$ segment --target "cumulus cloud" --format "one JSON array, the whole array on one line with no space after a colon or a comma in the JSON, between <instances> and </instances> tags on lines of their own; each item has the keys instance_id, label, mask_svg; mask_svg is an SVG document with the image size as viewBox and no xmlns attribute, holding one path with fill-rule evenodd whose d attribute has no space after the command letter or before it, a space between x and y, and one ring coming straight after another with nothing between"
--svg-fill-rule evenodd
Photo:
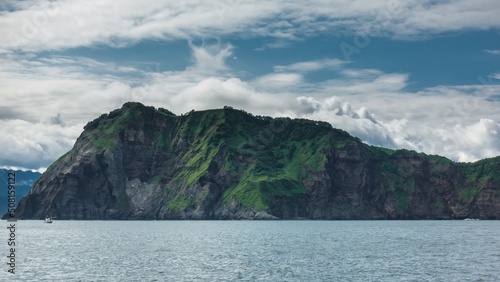
<instances>
[{"instance_id":1,"label":"cumulus cloud","mask_svg":"<svg viewBox=\"0 0 500 282\"><path fill-rule=\"evenodd\" d=\"M0 133L2 137L0 140L0 145L3 149L0 155L1 164L7 164L11 167L32 169L38 171L44 171L53 161L66 152L73 146L75 139L81 132L84 123L78 123L64 126L60 124L49 124L41 122L35 123L16 119L11 120L0 120Z\"/></svg>"},{"instance_id":2,"label":"cumulus cloud","mask_svg":"<svg viewBox=\"0 0 500 282\"><path fill-rule=\"evenodd\" d=\"M352 0L310 1L228 1L184 1L178 2L149 0L120 2L108 0L102 1L65 0L55 1L41 0L43 1L8 1L0 7L3 11L0 21L0 52L15 50L33 51L62 49L101 44L119 47L146 39L161 40L216 38L222 35L238 34L243 37L268 37L274 40L261 48L279 48L287 45L287 41L294 40L320 33L369 36L384 36L407 39L417 39L449 32L468 30L486 30L499 27L500 2L493 0L470 1L466 0L438 2L430 0L422 1Z\"/></svg>"},{"instance_id":3,"label":"cumulus cloud","mask_svg":"<svg viewBox=\"0 0 500 282\"><path fill-rule=\"evenodd\" d=\"M297 101L297 107L296 109L297 113L302 114L308 114L313 113L319 109L320 107L320 103L312 97L307 97L301 96L296 99Z\"/></svg>"},{"instance_id":4,"label":"cumulus cloud","mask_svg":"<svg viewBox=\"0 0 500 282\"><path fill-rule=\"evenodd\" d=\"M286 93L278 93L260 92L246 82L242 81L237 78L227 78L229 79L211 77L202 81L191 87L189 87L177 94L172 96L169 103L176 109L184 112L193 109L198 110L210 108L220 108L228 104L233 107L247 110L255 114L268 115L272 115L279 110L290 107L288 101L292 101L294 97Z\"/></svg>"}]
</instances>

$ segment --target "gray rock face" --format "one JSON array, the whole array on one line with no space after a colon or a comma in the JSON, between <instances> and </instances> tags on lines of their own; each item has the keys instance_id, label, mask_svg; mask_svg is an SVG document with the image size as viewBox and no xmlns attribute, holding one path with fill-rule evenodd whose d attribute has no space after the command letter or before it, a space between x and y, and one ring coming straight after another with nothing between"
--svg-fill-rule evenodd
<instances>
[{"instance_id":1,"label":"gray rock face","mask_svg":"<svg viewBox=\"0 0 500 282\"><path fill-rule=\"evenodd\" d=\"M46 214L58 219L237 219L260 220L287 219L456 219L465 218L500 219L500 157L471 164L458 164L437 156L429 156L406 150L395 151L365 145L355 138L328 125L310 121L256 117L243 112L230 109L196 112L183 116L176 116L164 109L156 109L135 103L126 103L122 109L116 110L89 123L71 151L54 163L33 186L17 207L17 217L24 219L42 219Z\"/></svg>"}]
</instances>

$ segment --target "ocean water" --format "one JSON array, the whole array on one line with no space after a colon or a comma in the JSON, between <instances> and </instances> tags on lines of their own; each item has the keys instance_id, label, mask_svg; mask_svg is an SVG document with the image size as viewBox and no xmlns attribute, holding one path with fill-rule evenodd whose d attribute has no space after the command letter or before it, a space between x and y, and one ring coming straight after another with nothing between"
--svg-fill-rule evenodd
<instances>
[{"instance_id":1,"label":"ocean water","mask_svg":"<svg viewBox=\"0 0 500 282\"><path fill-rule=\"evenodd\" d=\"M16 274L7 273L8 237L7 222L3 221L3 235L1 281L57 281L61 280L88 281L225 281L241 280L254 281L330 281L334 280L365 281L500 281L500 221L55 221L51 224L45 224L41 221L17 221L16 226Z\"/></svg>"}]
</instances>

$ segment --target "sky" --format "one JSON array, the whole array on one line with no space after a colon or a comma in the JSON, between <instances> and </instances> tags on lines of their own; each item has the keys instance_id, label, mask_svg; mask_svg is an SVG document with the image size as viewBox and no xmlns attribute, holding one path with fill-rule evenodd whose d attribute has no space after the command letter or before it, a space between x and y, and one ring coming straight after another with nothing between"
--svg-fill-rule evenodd
<instances>
[{"instance_id":1,"label":"sky","mask_svg":"<svg viewBox=\"0 0 500 282\"><path fill-rule=\"evenodd\" d=\"M177 114L226 106L245 110L257 115L282 116L326 121L372 145L442 155L458 162L469 162L500 155L500 3L496 0L427 1L423 0L241 1L117 1L103 0L21 1L3 0L0 7L0 168L31 170L42 172L61 155L70 150L87 122L130 101L168 109Z\"/></svg>"}]
</instances>

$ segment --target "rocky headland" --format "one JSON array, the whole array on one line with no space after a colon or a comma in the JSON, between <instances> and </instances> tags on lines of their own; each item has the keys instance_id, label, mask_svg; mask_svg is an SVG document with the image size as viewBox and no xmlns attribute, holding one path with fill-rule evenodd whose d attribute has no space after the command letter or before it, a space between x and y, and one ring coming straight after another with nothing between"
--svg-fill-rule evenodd
<instances>
[{"instance_id":1,"label":"rocky headland","mask_svg":"<svg viewBox=\"0 0 500 282\"><path fill-rule=\"evenodd\" d=\"M71 150L54 162L34 184L17 208L17 217L23 219L42 219L46 214L58 219L92 220L117 219L324 219L500 219L500 157L482 160L474 163L457 163L443 157L404 150L393 150L367 145L344 131L332 128L329 123L299 119L261 117L230 108L191 112L180 116L161 108L148 107L138 103L126 103L123 107L89 122Z\"/></svg>"}]
</instances>

